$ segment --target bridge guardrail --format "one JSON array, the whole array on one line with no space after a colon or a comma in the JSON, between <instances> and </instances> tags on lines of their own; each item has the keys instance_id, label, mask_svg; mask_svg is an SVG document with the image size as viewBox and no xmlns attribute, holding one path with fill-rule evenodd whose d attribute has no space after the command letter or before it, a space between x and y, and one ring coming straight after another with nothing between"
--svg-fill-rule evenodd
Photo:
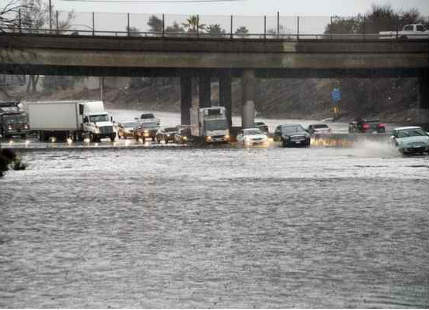
<instances>
[{"instance_id":1,"label":"bridge guardrail","mask_svg":"<svg viewBox=\"0 0 429 310\"><path fill-rule=\"evenodd\" d=\"M70 35L99 36L161 37L174 38L237 39L290 40L288 41L321 39L328 40L371 40L375 39L392 40L400 39L398 35L389 37L380 37L377 31L371 30L374 25L367 22L364 16L353 17L323 16L282 16L278 13L274 16L248 16L192 15L188 16L184 15L112 13L90 12L77 12L57 11L51 14L52 19L39 28L29 27L19 18L13 27L2 27L0 22L0 32ZM360 23L358 28L349 33L343 33L336 23L346 20L354 17ZM392 31L398 34L401 25L395 24ZM421 38L426 38L428 34L421 34ZM418 38L420 35L412 35ZM429 26L429 17L427 21Z\"/></svg>"}]
</instances>

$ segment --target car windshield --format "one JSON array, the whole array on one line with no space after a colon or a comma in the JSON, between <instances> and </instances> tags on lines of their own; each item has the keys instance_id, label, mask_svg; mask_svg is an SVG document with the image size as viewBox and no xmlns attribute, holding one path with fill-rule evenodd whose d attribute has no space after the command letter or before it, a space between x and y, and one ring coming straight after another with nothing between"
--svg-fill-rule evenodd
<instances>
[{"instance_id":1,"label":"car windshield","mask_svg":"<svg viewBox=\"0 0 429 310\"><path fill-rule=\"evenodd\" d=\"M122 126L126 128L134 128L138 126L138 123L136 122L124 122L126 123L122 123Z\"/></svg>"},{"instance_id":2,"label":"car windshield","mask_svg":"<svg viewBox=\"0 0 429 310\"><path fill-rule=\"evenodd\" d=\"M403 138L417 136L426 136L426 133L420 128L416 128L414 129L406 129L398 131L398 138Z\"/></svg>"},{"instance_id":3,"label":"car windshield","mask_svg":"<svg viewBox=\"0 0 429 310\"><path fill-rule=\"evenodd\" d=\"M260 130L256 129L252 129L250 130L246 130L243 132L245 136L246 135L257 135L262 134Z\"/></svg>"},{"instance_id":4,"label":"car windshield","mask_svg":"<svg viewBox=\"0 0 429 310\"><path fill-rule=\"evenodd\" d=\"M311 126L315 129L322 129L327 128L329 127L325 124L319 124L315 125L313 125Z\"/></svg>"},{"instance_id":5,"label":"car windshield","mask_svg":"<svg viewBox=\"0 0 429 310\"><path fill-rule=\"evenodd\" d=\"M299 125L300 126L283 126L282 128L282 132L285 133L304 132L302 131L304 131L303 127Z\"/></svg>"},{"instance_id":6,"label":"car windshield","mask_svg":"<svg viewBox=\"0 0 429 310\"><path fill-rule=\"evenodd\" d=\"M207 130L222 130L227 129L227 123L225 119L220 119L218 120L209 120L205 122L206 131Z\"/></svg>"},{"instance_id":7,"label":"car windshield","mask_svg":"<svg viewBox=\"0 0 429 310\"><path fill-rule=\"evenodd\" d=\"M141 127L144 128L154 128L158 127L158 124L155 122L145 122L141 124Z\"/></svg>"},{"instance_id":8,"label":"car windshield","mask_svg":"<svg viewBox=\"0 0 429 310\"><path fill-rule=\"evenodd\" d=\"M165 131L168 132L173 132L178 131L178 128L176 127L172 127L168 128L165 128Z\"/></svg>"},{"instance_id":9,"label":"car windshield","mask_svg":"<svg viewBox=\"0 0 429 310\"><path fill-rule=\"evenodd\" d=\"M99 115L94 115L90 116L90 122L102 122L109 121L109 118L107 114L103 114Z\"/></svg>"}]
</instances>

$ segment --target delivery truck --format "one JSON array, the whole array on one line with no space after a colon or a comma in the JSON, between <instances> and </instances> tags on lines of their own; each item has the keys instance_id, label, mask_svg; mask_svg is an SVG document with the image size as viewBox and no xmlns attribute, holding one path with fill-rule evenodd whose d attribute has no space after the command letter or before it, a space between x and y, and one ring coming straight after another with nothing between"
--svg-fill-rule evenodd
<instances>
[{"instance_id":1,"label":"delivery truck","mask_svg":"<svg viewBox=\"0 0 429 310\"><path fill-rule=\"evenodd\" d=\"M191 136L199 138L207 143L227 143L230 139L228 124L225 107L219 106L213 106L211 107L199 108L199 109L195 107L190 109L191 123Z\"/></svg>"},{"instance_id":2,"label":"delivery truck","mask_svg":"<svg viewBox=\"0 0 429 310\"><path fill-rule=\"evenodd\" d=\"M28 114L30 127L33 132L37 132L41 141L46 141L52 138L60 140L72 139L80 141L87 137L92 141L98 141L103 138L110 138L113 142L116 137L116 132L114 129L112 117L104 109L104 105L102 101L48 101L30 102L32 101L23 102L24 107Z\"/></svg>"}]
</instances>

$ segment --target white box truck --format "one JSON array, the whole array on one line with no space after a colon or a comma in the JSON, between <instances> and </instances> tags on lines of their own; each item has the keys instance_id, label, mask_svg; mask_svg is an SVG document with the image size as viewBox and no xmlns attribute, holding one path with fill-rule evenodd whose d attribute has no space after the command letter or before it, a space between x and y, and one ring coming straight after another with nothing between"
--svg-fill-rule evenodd
<instances>
[{"instance_id":1,"label":"white box truck","mask_svg":"<svg viewBox=\"0 0 429 310\"><path fill-rule=\"evenodd\" d=\"M207 143L229 142L230 138L228 124L225 107L219 106L209 107L199 109L195 107L190 109L191 123L191 135L194 137L199 137Z\"/></svg>"},{"instance_id":2,"label":"white box truck","mask_svg":"<svg viewBox=\"0 0 429 310\"><path fill-rule=\"evenodd\" d=\"M25 109L28 114L30 127L32 131L38 132L41 141L45 141L52 137L62 140L69 138L76 140L83 140L84 137L88 137L93 141L97 141L103 138L110 138L113 142L116 136L116 132L113 127L112 119L109 114L104 109L104 105L102 101L44 101L34 102L28 101L23 103Z\"/></svg>"}]
</instances>

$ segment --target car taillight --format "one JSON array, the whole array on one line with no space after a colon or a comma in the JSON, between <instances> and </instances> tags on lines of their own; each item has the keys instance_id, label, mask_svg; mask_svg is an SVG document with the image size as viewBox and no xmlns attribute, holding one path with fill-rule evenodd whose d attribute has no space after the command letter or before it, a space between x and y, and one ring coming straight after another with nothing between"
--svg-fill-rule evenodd
<instances>
[{"instance_id":1,"label":"car taillight","mask_svg":"<svg viewBox=\"0 0 429 310\"><path fill-rule=\"evenodd\" d=\"M376 126L380 128L381 128L385 127L385 124L381 123Z\"/></svg>"},{"instance_id":2,"label":"car taillight","mask_svg":"<svg viewBox=\"0 0 429 310\"><path fill-rule=\"evenodd\" d=\"M362 128L367 129L371 128L370 127L370 125L365 123L366 124L363 124Z\"/></svg>"}]
</instances>

